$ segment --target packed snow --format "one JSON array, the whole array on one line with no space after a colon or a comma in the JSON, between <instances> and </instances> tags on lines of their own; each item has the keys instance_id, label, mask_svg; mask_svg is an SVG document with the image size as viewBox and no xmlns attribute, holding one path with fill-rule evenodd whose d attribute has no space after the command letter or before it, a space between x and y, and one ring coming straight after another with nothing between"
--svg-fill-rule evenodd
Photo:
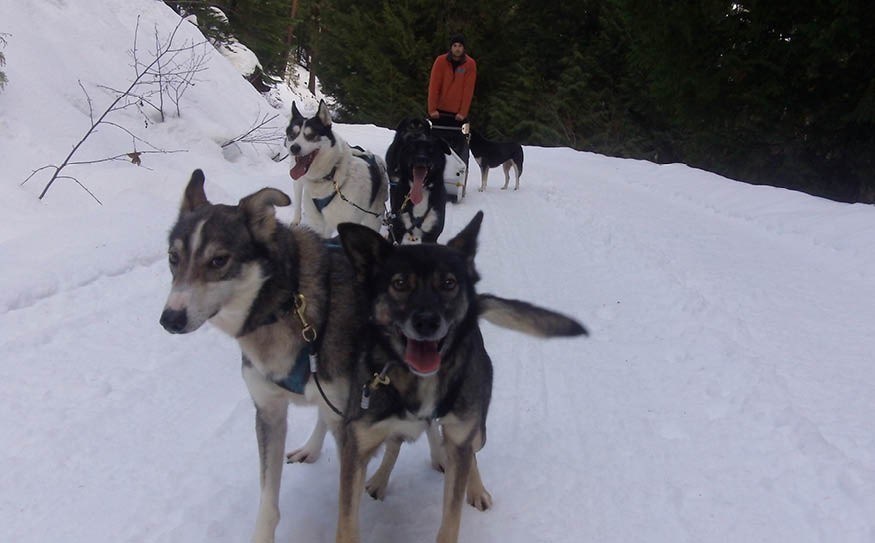
<instances>
[{"instance_id":1,"label":"packed snow","mask_svg":"<svg viewBox=\"0 0 875 543\"><path fill-rule=\"evenodd\" d=\"M465 506L460 542L875 542L875 369L872 364L875 312L875 207L841 204L782 189L751 186L678 164L660 165L564 149L527 147L520 191L502 191L503 172L493 169L487 191L478 193L479 173L472 170L467 199L449 207L444 239L459 231L478 210L486 211L478 257L482 291L527 300L579 317L592 331L589 339L541 341L484 324L485 339L496 369L487 445L477 458L495 507L484 513ZM206 193L213 202L231 203L267 185L292 193L288 161L274 162L282 143L221 145L245 132L263 115L280 115L271 125L281 135L297 88L275 93L271 101L255 91L223 56L210 48L206 69L163 123L146 108L115 111L99 129L82 146L73 160L86 161L157 148L175 153L143 153L141 166L119 160L66 168L94 197L71 179L60 179L38 200L51 172L34 169L61 162L99 114L135 77L131 51L139 17L141 61L157 35L167 37L180 19L160 1L108 0L97 2L0 0L9 83L0 94L0 209L5 217L0 226L0 540L19 543L152 542L238 542L250 539L258 503L258 460L254 432L254 409L241 377L236 343L208 325L188 336L171 336L157 324L170 284L165 241L192 169L206 171ZM384 503L365 498L361 515L363 542L433 542L441 519L442 475L430 469L426 442L404 446ZM330 438L317 464L285 466L277 541L334 541L338 488L338 456ZM394 133L383 127L339 124L334 129L348 141L383 155ZM288 450L305 442L315 418L315 409L290 407ZM196 27L184 22L176 35L182 44L204 41ZM314 113L317 99L303 103L304 113Z\"/></svg>"}]
</instances>

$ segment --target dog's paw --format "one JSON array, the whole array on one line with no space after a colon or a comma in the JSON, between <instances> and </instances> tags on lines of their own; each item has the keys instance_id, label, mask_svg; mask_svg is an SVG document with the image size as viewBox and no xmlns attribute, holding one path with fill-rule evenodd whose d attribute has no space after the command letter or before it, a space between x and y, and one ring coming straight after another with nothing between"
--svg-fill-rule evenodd
<instances>
[{"instance_id":1,"label":"dog's paw","mask_svg":"<svg viewBox=\"0 0 875 543\"><path fill-rule=\"evenodd\" d=\"M383 501L387 493L388 479L376 475L366 482L365 491L375 500Z\"/></svg>"},{"instance_id":2,"label":"dog's paw","mask_svg":"<svg viewBox=\"0 0 875 543\"><path fill-rule=\"evenodd\" d=\"M478 191L480 192L484 192L484 188L479 188Z\"/></svg>"},{"instance_id":3,"label":"dog's paw","mask_svg":"<svg viewBox=\"0 0 875 543\"><path fill-rule=\"evenodd\" d=\"M481 487L478 491L469 488L467 494L467 502L480 511L484 511L492 507L492 498L490 493L486 489Z\"/></svg>"},{"instance_id":4,"label":"dog's paw","mask_svg":"<svg viewBox=\"0 0 875 543\"><path fill-rule=\"evenodd\" d=\"M507 190L507 188L509 187L505 186L500 189L502 190Z\"/></svg>"},{"instance_id":5,"label":"dog's paw","mask_svg":"<svg viewBox=\"0 0 875 543\"><path fill-rule=\"evenodd\" d=\"M295 463L313 463L317 461L321 454L321 451L317 450L311 450L306 447L303 447L294 451L290 452L286 455L286 463L290 464Z\"/></svg>"}]
</instances>

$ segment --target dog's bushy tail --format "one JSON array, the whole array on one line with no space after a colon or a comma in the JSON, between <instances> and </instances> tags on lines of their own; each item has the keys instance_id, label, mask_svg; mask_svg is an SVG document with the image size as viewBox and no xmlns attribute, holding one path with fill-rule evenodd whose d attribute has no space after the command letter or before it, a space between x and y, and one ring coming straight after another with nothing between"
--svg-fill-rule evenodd
<instances>
[{"instance_id":1,"label":"dog's bushy tail","mask_svg":"<svg viewBox=\"0 0 875 543\"><path fill-rule=\"evenodd\" d=\"M553 337L566 337L584 335L589 336L587 329L580 323L574 319L550 310L523 301L506 299L489 294L479 294L478 299L480 316L495 325L538 337L546 338Z\"/></svg>"}]
</instances>

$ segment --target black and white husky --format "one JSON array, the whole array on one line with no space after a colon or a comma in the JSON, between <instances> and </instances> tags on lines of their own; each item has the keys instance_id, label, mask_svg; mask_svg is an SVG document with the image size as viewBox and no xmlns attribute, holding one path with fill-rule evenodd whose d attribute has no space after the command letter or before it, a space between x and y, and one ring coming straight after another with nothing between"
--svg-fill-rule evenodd
<instances>
[{"instance_id":1,"label":"black and white husky","mask_svg":"<svg viewBox=\"0 0 875 543\"><path fill-rule=\"evenodd\" d=\"M385 163L382 158L359 148L349 146L332 128L331 115L324 101L320 101L317 114L310 118L304 117L293 102L291 121L286 130L286 144L293 162L290 172L293 182L294 208L293 223L303 223L324 237L332 237L339 223L350 222L365 225L378 232L382 224L388 192L388 181Z\"/></svg>"},{"instance_id":2,"label":"black and white husky","mask_svg":"<svg viewBox=\"0 0 875 543\"><path fill-rule=\"evenodd\" d=\"M470 150L481 170L481 182L480 193L486 189L489 169L502 166L505 176L505 182L502 190L507 189L510 181L510 169L515 168L515 183L514 190L518 190L523 167L523 152L521 144L512 143L495 142L487 139L477 132L472 131L470 143Z\"/></svg>"}]
</instances>

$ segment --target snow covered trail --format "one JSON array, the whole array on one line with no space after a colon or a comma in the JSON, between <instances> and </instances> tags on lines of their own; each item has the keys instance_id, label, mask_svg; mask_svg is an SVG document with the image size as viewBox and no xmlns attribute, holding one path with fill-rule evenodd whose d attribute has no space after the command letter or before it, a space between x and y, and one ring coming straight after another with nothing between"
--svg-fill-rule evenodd
<instances>
[{"instance_id":1,"label":"snow covered trail","mask_svg":"<svg viewBox=\"0 0 875 543\"><path fill-rule=\"evenodd\" d=\"M466 506L461 541L547 542L724 541L872 541L875 512L875 450L871 426L873 373L868 364L868 324L875 321L870 258L819 230L776 228L741 204L721 207L690 189L665 190L665 184L694 175L681 166L661 167L563 150L528 148L521 191L499 191L497 169L485 194L473 190L462 204L450 207L444 240L460 230L479 208L486 212L477 264L483 277L479 290L530 301L577 316L591 329L590 339L542 341L483 325L497 373L487 443L479 458L485 484L495 498L495 507L484 514ZM164 261L153 262L160 239L140 250L143 260L121 253L133 265L68 283L0 314L6 364L0 366L2 482L0 516L6 540L25 542L70 541L190 542L248 541L257 508L258 470L251 403L240 376L236 344L208 326L189 336L166 335L157 322L170 279ZM362 524L364 542L432 541L440 520L442 477L429 468L425 442L404 446L385 502L363 501ZM277 541L333 541L337 502L337 455L329 439L318 464L285 467ZM315 412L291 407L289 449L307 438ZM723 191L729 180L701 184L699 190ZM371 128L374 140L387 143L386 131ZM147 229L151 236L167 231L164 224ZM772 190L732 185L734 191Z\"/></svg>"},{"instance_id":2,"label":"snow covered trail","mask_svg":"<svg viewBox=\"0 0 875 543\"><path fill-rule=\"evenodd\" d=\"M569 532L593 541L867 541L872 538L875 461L870 423L873 414L870 326L875 320L870 258L842 246L825 233L774 231L762 216L746 216L727 205L715 208L694 190L675 194L662 183L690 175L688 167L639 164L558 150L528 153L522 193L505 195L488 189L481 266L486 291L497 277L515 295L571 311L585 319L594 336L587 343L532 347L525 338L497 339L515 345L505 351L521 358L509 364L489 342L498 369L490 438L530 452L538 467L529 475L524 464L503 467L524 488L561 481L568 487L535 493L553 498L549 510L565 510L538 529L545 541L560 541ZM699 191L779 193L798 215L809 202L794 210L792 193L761 187L733 186L700 184Z\"/></svg>"},{"instance_id":3,"label":"snow covered trail","mask_svg":"<svg viewBox=\"0 0 875 543\"><path fill-rule=\"evenodd\" d=\"M478 462L495 507L484 513L465 507L461 542L544 543L874 543L875 534L875 369L872 365L875 282L875 206L840 204L785 190L749 186L681 165L662 166L559 149L527 147L520 192L500 191L502 173L495 169L487 192L478 194L479 174L473 171L467 200L449 208L445 240L460 230L479 208L486 211L478 260L482 291L527 300L579 317L593 333L589 339L539 341L484 324L484 335L496 368L488 440ZM65 155L89 125L90 99L98 113L115 98L102 87L124 87L132 76L130 50L137 27L166 37L180 20L168 6L152 0L0 2L8 83L0 95L0 271L0 542L24 543L229 543L249 540L255 518L259 480L252 405L240 375L236 343L208 326L188 336L171 336L157 324L169 287L165 244L186 180L194 168L204 168L210 200L229 204L267 184L290 192L288 165L269 161L276 150L245 145L221 146L274 108L220 55L211 53L208 68L187 95L181 116L148 123L132 108L112 118L160 149L185 149L186 153L147 156L141 167L115 162L67 170L101 198L101 207L74 183L58 183L45 200L36 200L46 176L19 185L34 169ZM403 448L384 503L364 499L361 518L363 543L433 542L440 520L443 476L430 469L427 445L421 441ZM329 440L317 464L285 466L277 542L333 542L338 490L337 453ZM347 142L384 154L393 132L370 125L334 125ZM92 137L77 159L88 160L130 152L130 140L108 127ZM289 450L304 442L315 419L314 409L290 408ZM277 127L284 128L293 95L303 109L316 107L303 88L285 91ZM183 24L178 37L194 44L203 39L195 26Z\"/></svg>"}]
</instances>

